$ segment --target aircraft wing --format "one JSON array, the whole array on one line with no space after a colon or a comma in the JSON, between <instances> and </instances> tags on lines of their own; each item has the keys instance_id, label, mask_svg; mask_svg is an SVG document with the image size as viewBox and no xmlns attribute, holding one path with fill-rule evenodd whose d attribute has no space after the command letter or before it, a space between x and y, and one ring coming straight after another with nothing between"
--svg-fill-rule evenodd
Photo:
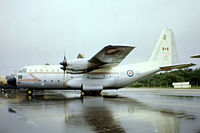
<instances>
[{"instance_id":1,"label":"aircraft wing","mask_svg":"<svg viewBox=\"0 0 200 133\"><path fill-rule=\"evenodd\" d=\"M105 66L103 65L108 66L115 66L122 62L122 60L136 47L131 46L115 45L110 45L106 46L102 49L88 61L91 63L96 65L94 66Z\"/></svg>"},{"instance_id":2,"label":"aircraft wing","mask_svg":"<svg viewBox=\"0 0 200 133\"><path fill-rule=\"evenodd\" d=\"M189 64L182 64L169 66L160 67L161 70L166 71L173 69L180 69L190 67L196 65L196 64L191 63Z\"/></svg>"}]
</instances>

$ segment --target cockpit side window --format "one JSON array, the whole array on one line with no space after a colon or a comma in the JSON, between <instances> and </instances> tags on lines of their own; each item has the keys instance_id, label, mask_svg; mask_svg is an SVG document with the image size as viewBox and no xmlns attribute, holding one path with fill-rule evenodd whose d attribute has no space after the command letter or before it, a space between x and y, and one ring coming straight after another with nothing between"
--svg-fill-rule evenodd
<instances>
[{"instance_id":1,"label":"cockpit side window","mask_svg":"<svg viewBox=\"0 0 200 133\"><path fill-rule=\"evenodd\" d=\"M18 79L22 79L22 75L18 75Z\"/></svg>"},{"instance_id":2,"label":"cockpit side window","mask_svg":"<svg viewBox=\"0 0 200 133\"><path fill-rule=\"evenodd\" d=\"M27 69L28 68L23 68L18 71L20 73L26 73Z\"/></svg>"}]
</instances>

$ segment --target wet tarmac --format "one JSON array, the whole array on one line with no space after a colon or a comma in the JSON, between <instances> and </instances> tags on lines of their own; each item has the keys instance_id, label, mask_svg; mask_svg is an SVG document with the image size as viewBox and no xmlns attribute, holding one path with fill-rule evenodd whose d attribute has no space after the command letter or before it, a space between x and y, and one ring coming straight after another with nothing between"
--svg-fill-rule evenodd
<instances>
[{"instance_id":1,"label":"wet tarmac","mask_svg":"<svg viewBox=\"0 0 200 133\"><path fill-rule=\"evenodd\" d=\"M38 91L34 93L33 97L27 97L25 91L21 90L7 90L0 93L0 133L41 133L45 132L50 133L66 133L70 132L77 133L103 133L107 132L112 133L148 133L200 133L200 89L189 90L185 89L133 89L135 88L129 89L125 88L120 90L104 91L102 96L87 96L81 97L79 91Z\"/></svg>"}]
</instances>

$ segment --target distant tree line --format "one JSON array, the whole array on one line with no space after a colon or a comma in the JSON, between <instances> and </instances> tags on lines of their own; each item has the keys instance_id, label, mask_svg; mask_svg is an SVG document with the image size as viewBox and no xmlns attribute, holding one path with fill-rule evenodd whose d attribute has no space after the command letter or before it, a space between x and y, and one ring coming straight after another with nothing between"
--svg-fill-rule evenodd
<instances>
[{"instance_id":1,"label":"distant tree line","mask_svg":"<svg viewBox=\"0 0 200 133\"><path fill-rule=\"evenodd\" d=\"M196 69L182 69L173 71L163 72L156 74L153 75L140 81L133 84L129 87L173 87L172 84L174 82L191 82L189 83L193 86L192 87L200 85L200 68Z\"/></svg>"}]
</instances>

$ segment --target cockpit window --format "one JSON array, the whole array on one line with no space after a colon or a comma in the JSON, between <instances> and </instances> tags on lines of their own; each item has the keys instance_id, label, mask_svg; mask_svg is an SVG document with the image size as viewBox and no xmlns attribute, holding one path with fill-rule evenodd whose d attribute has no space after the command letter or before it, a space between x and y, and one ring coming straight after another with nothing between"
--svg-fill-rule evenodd
<instances>
[{"instance_id":1,"label":"cockpit window","mask_svg":"<svg viewBox=\"0 0 200 133\"><path fill-rule=\"evenodd\" d=\"M28 68L23 68L18 71L20 73L26 73L27 69Z\"/></svg>"},{"instance_id":2,"label":"cockpit window","mask_svg":"<svg viewBox=\"0 0 200 133\"><path fill-rule=\"evenodd\" d=\"M22 79L22 75L18 75L18 79Z\"/></svg>"}]
</instances>

